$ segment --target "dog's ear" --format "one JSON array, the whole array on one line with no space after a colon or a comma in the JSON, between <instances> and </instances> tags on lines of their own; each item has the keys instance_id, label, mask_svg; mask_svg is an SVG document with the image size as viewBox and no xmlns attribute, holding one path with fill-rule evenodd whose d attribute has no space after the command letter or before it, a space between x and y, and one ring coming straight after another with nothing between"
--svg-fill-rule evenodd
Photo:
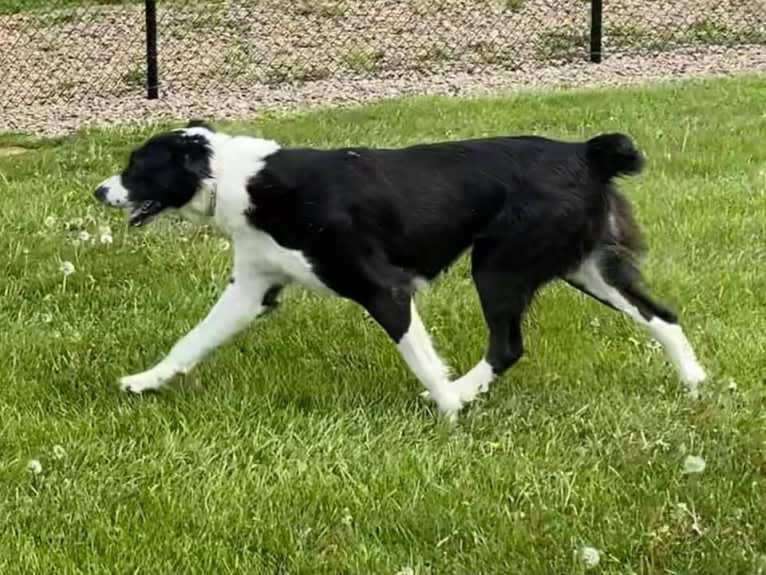
<instances>
[{"instance_id":1,"label":"dog's ear","mask_svg":"<svg viewBox=\"0 0 766 575\"><path fill-rule=\"evenodd\" d=\"M187 128L201 127L206 129L211 132L215 132L215 129L209 124L203 120L197 119L190 119L186 127Z\"/></svg>"},{"instance_id":2,"label":"dog's ear","mask_svg":"<svg viewBox=\"0 0 766 575\"><path fill-rule=\"evenodd\" d=\"M210 151L207 147L196 142L190 142L184 151L183 160L185 169L201 179L210 178Z\"/></svg>"}]
</instances>

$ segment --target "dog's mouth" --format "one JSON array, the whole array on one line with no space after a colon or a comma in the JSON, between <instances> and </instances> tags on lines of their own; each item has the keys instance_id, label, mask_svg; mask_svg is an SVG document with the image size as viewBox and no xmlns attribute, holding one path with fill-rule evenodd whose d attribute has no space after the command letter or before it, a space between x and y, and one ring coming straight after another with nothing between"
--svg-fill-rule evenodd
<instances>
[{"instance_id":1,"label":"dog's mouth","mask_svg":"<svg viewBox=\"0 0 766 575\"><path fill-rule=\"evenodd\" d=\"M150 221L166 207L160 202L151 200L140 202L132 205L128 221L128 225L132 227L141 227Z\"/></svg>"}]
</instances>

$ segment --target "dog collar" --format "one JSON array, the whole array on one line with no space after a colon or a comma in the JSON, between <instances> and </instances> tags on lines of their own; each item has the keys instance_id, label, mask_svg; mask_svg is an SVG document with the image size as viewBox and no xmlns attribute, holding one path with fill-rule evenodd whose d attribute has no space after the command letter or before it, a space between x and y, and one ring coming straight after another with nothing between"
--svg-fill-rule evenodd
<instances>
[{"instance_id":1,"label":"dog collar","mask_svg":"<svg viewBox=\"0 0 766 575\"><path fill-rule=\"evenodd\" d=\"M205 208L204 215L211 218L215 216L216 202L216 187L212 186L207 189L207 199Z\"/></svg>"}]
</instances>

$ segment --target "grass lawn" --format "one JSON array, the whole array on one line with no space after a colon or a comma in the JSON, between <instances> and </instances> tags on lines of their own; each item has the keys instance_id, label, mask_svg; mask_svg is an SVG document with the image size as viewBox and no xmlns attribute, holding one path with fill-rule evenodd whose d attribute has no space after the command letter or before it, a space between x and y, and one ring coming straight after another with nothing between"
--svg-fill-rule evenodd
<instances>
[{"instance_id":1,"label":"grass lawn","mask_svg":"<svg viewBox=\"0 0 766 575\"><path fill-rule=\"evenodd\" d=\"M228 246L212 232L162 220L145 230L127 232L122 215L96 207L90 190L120 166L129 148L150 131L133 129L96 130L54 142L0 135L0 542L0 574L142 573L227 574L579 574L586 568L575 552L585 544L602 551L596 574L766 574L766 414L763 383L766 370L766 115L766 79L745 78L609 91L587 91L474 100L418 98L347 110L322 111L228 126L298 145L399 145L437 139L529 132L576 139L615 129L632 134L651 160L644 176L623 182L652 241L646 272L654 293L677 309L710 377L703 402L689 403L660 351L630 322L561 285L544 289L526 321L524 359L453 426L438 419L418 396L420 388L380 329L352 304L288 289L282 307L205 362L187 381L153 396L132 398L118 392L117 377L149 367L203 316L227 282ZM418 298L421 312L443 355L460 373L470 368L484 351L486 333L464 259ZM703 474L683 474L687 455L705 458ZM113 244L100 244L101 226L111 226ZM59 265L71 261L76 271L65 278ZM39 460L41 473L28 470L29 460ZM85 231L96 243L78 238Z\"/></svg>"},{"instance_id":2,"label":"grass lawn","mask_svg":"<svg viewBox=\"0 0 766 575\"><path fill-rule=\"evenodd\" d=\"M66 9L89 8L95 6L130 4L139 2L141 0L0 0L0 14L10 14L34 11L48 11Z\"/></svg>"}]
</instances>

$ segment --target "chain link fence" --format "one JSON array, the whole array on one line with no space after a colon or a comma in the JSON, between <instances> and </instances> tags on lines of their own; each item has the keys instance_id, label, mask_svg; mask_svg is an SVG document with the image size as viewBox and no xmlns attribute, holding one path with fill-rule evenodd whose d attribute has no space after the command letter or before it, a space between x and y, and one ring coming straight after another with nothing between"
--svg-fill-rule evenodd
<instances>
[{"instance_id":1,"label":"chain link fence","mask_svg":"<svg viewBox=\"0 0 766 575\"><path fill-rule=\"evenodd\" d=\"M156 5L156 39L159 97L170 93L239 92L246 98L248 91L328 79L411 77L514 70L522 66L551 66L591 58L593 2L600 6L601 0L160 0ZM116 97L147 91L147 59L152 72L153 57L147 58L147 23L151 45L152 17L147 20L146 5L154 5L154 1L32 0L0 0L0 104L9 105L68 102L96 97ZM601 44L592 48L606 59L613 55L668 51L684 46L704 50L721 46L766 44L766 1L758 0L607 0L601 9Z\"/></svg>"}]
</instances>

